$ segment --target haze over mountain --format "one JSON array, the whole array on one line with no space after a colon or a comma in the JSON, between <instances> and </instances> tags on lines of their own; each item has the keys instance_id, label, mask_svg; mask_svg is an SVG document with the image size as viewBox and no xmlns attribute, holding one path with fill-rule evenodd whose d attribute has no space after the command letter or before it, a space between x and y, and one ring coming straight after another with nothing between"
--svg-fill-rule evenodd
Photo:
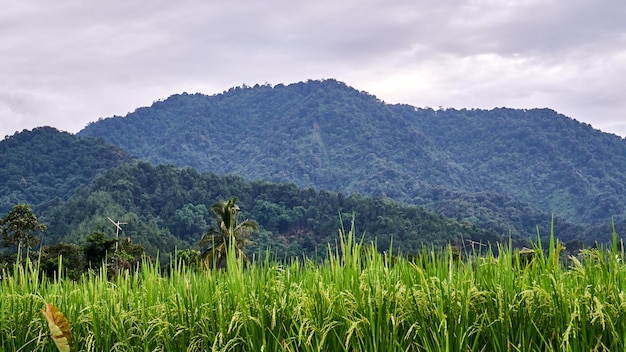
<instances>
[{"instance_id":1,"label":"haze over mountain","mask_svg":"<svg viewBox=\"0 0 626 352\"><path fill-rule=\"evenodd\" d=\"M157 163L167 163L221 174L236 174L251 180L293 182L300 186L387 197L409 203L425 205L446 215L501 231L532 235L538 225L549 224L551 213L560 221L584 225L610 224L611 217L622 218L626 215L626 141L617 136L604 133L548 109L518 110L504 108L491 110L418 109L407 105L390 105L365 92L359 91L333 79L272 86L237 87L213 96L183 94L175 95L122 117L102 119L89 125L77 135L103 137L109 142L120 146L142 159Z\"/></svg>"}]
</instances>

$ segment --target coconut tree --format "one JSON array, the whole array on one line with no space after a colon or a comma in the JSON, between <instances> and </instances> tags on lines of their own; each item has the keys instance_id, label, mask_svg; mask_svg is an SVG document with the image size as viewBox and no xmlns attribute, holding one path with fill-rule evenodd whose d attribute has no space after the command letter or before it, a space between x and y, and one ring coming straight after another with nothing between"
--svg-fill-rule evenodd
<instances>
[{"instance_id":1,"label":"coconut tree","mask_svg":"<svg viewBox=\"0 0 626 352\"><path fill-rule=\"evenodd\" d=\"M204 234L198 244L198 247L202 248L207 247L201 252L201 257L211 268L217 268L225 266L225 262L229 250L234 250L235 257L248 261L244 251L246 247L253 243L249 238L250 234L259 229L258 224L252 220L246 220L240 223L238 222L237 218L240 208L236 205L237 198L233 197L227 201L220 201L211 206L211 210L214 215L217 226L210 229Z\"/></svg>"}]
</instances>

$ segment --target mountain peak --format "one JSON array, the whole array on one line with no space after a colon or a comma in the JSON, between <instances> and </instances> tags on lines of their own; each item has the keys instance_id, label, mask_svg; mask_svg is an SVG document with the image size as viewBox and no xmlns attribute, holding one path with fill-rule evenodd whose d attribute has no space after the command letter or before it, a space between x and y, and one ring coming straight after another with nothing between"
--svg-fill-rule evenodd
<instances>
[{"instance_id":1,"label":"mountain peak","mask_svg":"<svg viewBox=\"0 0 626 352\"><path fill-rule=\"evenodd\" d=\"M234 87L218 95L179 94L123 117L116 117L93 123L78 134L86 136L100 136L153 163L168 163L221 174L236 174L251 180L262 179L275 182L293 182L301 186L385 196L410 203L435 205L454 192L501 194L545 212L558 214L577 222L595 223L626 216L626 200L622 196L626 182L626 144L622 139L598 131L549 109L421 109L406 105L385 104L373 96L333 79L324 79L288 84L262 85ZM454 191L437 195L440 188Z\"/></svg>"}]
</instances>

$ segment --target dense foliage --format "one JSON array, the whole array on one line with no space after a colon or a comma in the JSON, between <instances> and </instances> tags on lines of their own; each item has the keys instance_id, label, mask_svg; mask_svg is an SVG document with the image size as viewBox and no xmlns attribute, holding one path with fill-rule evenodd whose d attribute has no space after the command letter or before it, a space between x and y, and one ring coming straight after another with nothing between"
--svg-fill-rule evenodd
<instances>
[{"instance_id":1,"label":"dense foliage","mask_svg":"<svg viewBox=\"0 0 626 352\"><path fill-rule=\"evenodd\" d=\"M393 110L411 120L415 127L424 133L436 137L432 140L440 150L444 150L457 165L462 165L470 181L462 187L475 191L485 190L509 196L527 202L536 208L552 211L580 223L597 224L610 221L611 217L626 215L626 200L623 196L626 192L626 141L617 136L594 130L591 126L566 117L548 109L519 110L502 108L489 111L444 109L435 111L426 109L416 110L409 106L393 106Z\"/></svg>"},{"instance_id":2,"label":"dense foliage","mask_svg":"<svg viewBox=\"0 0 626 352\"><path fill-rule=\"evenodd\" d=\"M96 231L87 236L83 246L61 242L44 246L39 246L38 250L32 250L40 241L38 234L47 230L47 226L41 223L28 204L17 204L4 216L0 218L0 234L2 239L0 249L0 279L5 271L16 265L22 265L29 259L38 262L40 272L50 278L65 278L77 280L86 270L96 270L105 264L111 274L135 267L141 261L148 259L145 255L143 246L135 244L128 238L121 240L117 238L109 238L105 232Z\"/></svg>"},{"instance_id":3,"label":"dense foliage","mask_svg":"<svg viewBox=\"0 0 626 352\"><path fill-rule=\"evenodd\" d=\"M242 201L244 215L259 221L263 229L255 236L260 250L269 246L289 256L316 252L335 232L341 212L345 221L354 210L367 236L377 236L382 247L388 247L393 236L395 245L412 251L423 243L442 244L461 241L459 236L495 239L497 234L526 238L549 231L551 224L563 241L581 240L589 244L605 238L614 215L619 234L625 230L624 209L625 141L548 110L436 110L385 104L369 94L355 90L331 79L290 85L239 87L215 96L181 94L123 117L105 119L88 126L79 137L47 127L15 134L0 142L0 215L16 204L25 203L52 228L43 237L45 247L64 241L83 245L87 236L95 231L113 232L108 217L126 223L123 235L138 241L152 254L192 246L209 226L211 203L238 195ZM121 149L85 135L100 135L149 160L192 166L215 173L210 177L190 169L157 168L143 164L123 167L90 184L109 169L134 159ZM421 207L414 215L388 198L422 206L458 220L453 230L432 225L438 221L451 224L448 220L432 220ZM281 189L266 197L257 189ZM397 219L412 216L416 219L404 222ZM252 183L224 174L239 175ZM285 199L283 192L298 194ZM294 184L274 184L287 180Z\"/></svg>"},{"instance_id":4,"label":"dense foliage","mask_svg":"<svg viewBox=\"0 0 626 352\"><path fill-rule=\"evenodd\" d=\"M19 203L29 204L40 211L65 199L74 192L77 187L88 183L96 177L101 175L110 168L132 160L131 156L120 148L106 143L101 139L83 138L48 127L41 127L36 129L15 134L0 141L0 214L5 214L15 205Z\"/></svg>"},{"instance_id":5,"label":"dense foliage","mask_svg":"<svg viewBox=\"0 0 626 352\"><path fill-rule=\"evenodd\" d=\"M360 92L334 80L300 82L290 85L239 87L217 95L185 94L175 95L122 117L103 119L88 126L79 135L104 137L108 141L121 146L144 159L157 163L165 162L221 174L236 174L251 180L261 179L274 182L293 182L301 186L349 193L355 192L424 205L463 220L504 233L532 236L537 225L544 226L554 213L561 224L568 222L586 225L607 225L612 217L623 218L626 214L626 141L546 109L523 110L503 109L486 110L420 109L404 105L389 105L364 92ZM567 227L559 234L572 232Z\"/></svg>"},{"instance_id":6,"label":"dense foliage","mask_svg":"<svg viewBox=\"0 0 626 352\"><path fill-rule=\"evenodd\" d=\"M37 233L46 230L46 225L39 223L37 218L28 205L24 204L17 204L4 216L0 218L0 234L2 238L2 246L16 246L20 248L29 249L38 243Z\"/></svg>"},{"instance_id":7,"label":"dense foliage","mask_svg":"<svg viewBox=\"0 0 626 352\"><path fill-rule=\"evenodd\" d=\"M124 222L122 236L131 238L133 242L143 245L150 255L169 253L195 245L212 224L209 210L215 202L236 196L241 209L240 220L253 219L260 225L260 231L250 238L258 244L252 251L263 252L267 247L280 256L299 256L303 254L313 257L318 253L326 253L327 242L333 244L342 219L347 222L355 218L366 241L377 241L380 248L387 249L393 244L394 250L409 253L418 251L424 245L442 246L451 243L463 246L466 239L494 243L501 238L496 232L481 229L474 225L455 221L419 207L406 205L380 198L376 198L300 188L293 184L278 184L261 181L247 182L242 178L234 176L220 176L209 173L200 173L192 168L182 169L171 166L154 166L146 161L113 168L106 175L95 180L92 185L81 189L65 203L51 210L41 218L49 227L43 243L83 243L86 235L98 228L113 235L116 231L108 218Z\"/></svg>"}]
</instances>

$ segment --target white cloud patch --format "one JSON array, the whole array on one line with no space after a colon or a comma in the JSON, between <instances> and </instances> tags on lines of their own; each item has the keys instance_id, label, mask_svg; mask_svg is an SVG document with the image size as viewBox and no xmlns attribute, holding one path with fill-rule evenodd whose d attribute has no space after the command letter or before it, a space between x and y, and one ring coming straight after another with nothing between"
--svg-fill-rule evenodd
<instances>
[{"instance_id":1,"label":"white cloud patch","mask_svg":"<svg viewBox=\"0 0 626 352\"><path fill-rule=\"evenodd\" d=\"M0 16L0 29L4 35L0 47L0 76L4 77L0 100L0 135L46 124L75 132L100 117L121 115L159 99L183 91L213 94L243 83L290 83L309 79L336 78L387 101L407 103L418 106L475 107L486 108L505 106L525 108L548 107L605 130L623 135L624 105L620 96L626 88L623 78L626 73L626 3L610 0L574 0L566 2L551 0L391 0L293 2L285 0L266 2L247 0L226 2L198 0L168 1L131 0L122 2L63 0L53 2L27 0L5 4Z\"/></svg>"}]
</instances>

